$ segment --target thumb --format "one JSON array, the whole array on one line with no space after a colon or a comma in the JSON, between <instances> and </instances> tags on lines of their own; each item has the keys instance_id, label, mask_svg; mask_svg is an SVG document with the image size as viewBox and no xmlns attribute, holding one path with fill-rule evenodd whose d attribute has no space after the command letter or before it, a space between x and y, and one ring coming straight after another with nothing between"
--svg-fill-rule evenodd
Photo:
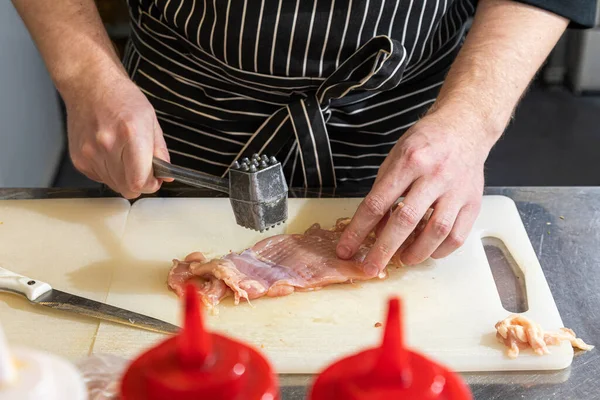
<instances>
[{"instance_id":1,"label":"thumb","mask_svg":"<svg viewBox=\"0 0 600 400\"><path fill-rule=\"evenodd\" d=\"M162 130L157 120L155 120L153 132L154 132L154 156L170 163L170 157L164 137Z\"/></svg>"},{"instance_id":2,"label":"thumb","mask_svg":"<svg viewBox=\"0 0 600 400\"><path fill-rule=\"evenodd\" d=\"M162 130L157 120L155 120L154 129L154 156L164 161L170 162L170 154L169 154ZM169 182L173 182L173 178L160 178L161 181Z\"/></svg>"}]
</instances>

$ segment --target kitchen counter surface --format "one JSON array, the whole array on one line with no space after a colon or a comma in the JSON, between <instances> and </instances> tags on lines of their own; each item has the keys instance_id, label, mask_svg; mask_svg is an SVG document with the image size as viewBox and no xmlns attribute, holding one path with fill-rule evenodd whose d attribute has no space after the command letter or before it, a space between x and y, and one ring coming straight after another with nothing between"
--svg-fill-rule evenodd
<instances>
[{"instance_id":1,"label":"kitchen counter surface","mask_svg":"<svg viewBox=\"0 0 600 400\"><path fill-rule=\"evenodd\" d=\"M541 264L564 323L590 344L600 345L600 196L600 187L486 187L486 194L504 195L513 199L516 203L531 241ZM600 399L600 353L598 348L586 353L576 354L571 366L565 370L550 372L470 373L463 374L477 399L493 400L526 399ZM85 197L115 197L114 193L104 189L0 189L0 199L80 198ZM305 398L306 389L312 377L295 375L281 377L282 400L299 400ZM291 190L291 197L363 197L369 190L324 190L320 192L300 190ZM223 195L212 191L184 188L173 185L162 189L156 196L173 197L222 197Z\"/></svg>"}]
</instances>

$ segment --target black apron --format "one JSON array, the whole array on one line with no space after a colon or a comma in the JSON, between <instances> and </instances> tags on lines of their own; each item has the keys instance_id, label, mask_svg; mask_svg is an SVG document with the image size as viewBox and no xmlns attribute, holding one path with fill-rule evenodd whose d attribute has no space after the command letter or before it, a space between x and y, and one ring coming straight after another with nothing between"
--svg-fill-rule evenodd
<instances>
[{"instance_id":1,"label":"black apron","mask_svg":"<svg viewBox=\"0 0 600 400\"><path fill-rule=\"evenodd\" d=\"M256 153L274 155L282 162L289 186L332 187L344 182L371 184L382 162L400 136L423 115L435 99L445 76L463 41L466 22L474 13L477 0L130 0L132 34L124 59L127 70L155 108L173 163L223 177L233 161Z\"/></svg>"}]
</instances>

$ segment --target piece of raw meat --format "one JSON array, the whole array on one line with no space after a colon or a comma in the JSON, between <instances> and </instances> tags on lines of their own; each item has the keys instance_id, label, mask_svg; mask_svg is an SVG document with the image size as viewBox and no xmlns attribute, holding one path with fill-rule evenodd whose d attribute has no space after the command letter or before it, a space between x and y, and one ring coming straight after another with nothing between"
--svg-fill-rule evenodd
<instances>
[{"instance_id":1,"label":"piece of raw meat","mask_svg":"<svg viewBox=\"0 0 600 400\"><path fill-rule=\"evenodd\" d=\"M209 308L213 308L225 297L233 296L236 305L242 299L248 301L264 296L275 297L287 295L297 291L306 291L317 290L327 285L374 279L363 272L361 264L376 239L374 232L368 236L352 259L348 260L339 259L336 255L336 246L350 218L338 219L335 226L328 230L322 229L319 224L314 224L303 234L280 234L265 239L257 243L251 248L238 253L231 253L219 259L208 260L199 252L192 253L186 257L184 261L174 260L168 279L168 284L180 297L183 293L184 284L191 280L197 285L202 302ZM423 229L431 213L429 212L418 227L404 243L389 263L401 267L400 255L403 250L414 241L417 233ZM377 278L382 279L387 278L387 270L383 270Z\"/></svg>"},{"instance_id":2,"label":"piece of raw meat","mask_svg":"<svg viewBox=\"0 0 600 400\"><path fill-rule=\"evenodd\" d=\"M519 354L520 350L531 348L536 354L540 355L549 354L548 345L559 345L561 341L569 341L574 348L578 348L582 350L591 350L594 346L588 345L581 339L577 338L575 334L571 329L565 328L560 328L558 332L545 332L541 326L533 321L524 316L514 314L495 324L497 332L496 338L507 347L507 357L515 359Z\"/></svg>"}]
</instances>

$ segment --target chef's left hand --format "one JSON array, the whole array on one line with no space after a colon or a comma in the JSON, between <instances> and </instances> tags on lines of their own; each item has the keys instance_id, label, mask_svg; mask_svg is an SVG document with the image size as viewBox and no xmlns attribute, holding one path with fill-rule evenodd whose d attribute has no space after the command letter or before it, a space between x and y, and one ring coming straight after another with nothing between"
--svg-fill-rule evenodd
<instances>
[{"instance_id":1,"label":"chef's left hand","mask_svg":"<svg viewBox=\"0 0 600 400\"><path fill-rule=\"evenodd\" d=\"M373 277L384 269L394 254L415 228L431 206L434 210L426 226L413 243L402 252L401 261L409 266L419 263L430 257L439 258L447 256L462 245L468 235L479 212L484 183L484 163L494 142L486 139L483 126L474 121L468 122L451 115L433 112L425 116L402 136L381 166L372 189L360 205L351 222L345 230L337 247L337 255L344 260L353 256L367 235L376 227L378 232L378 238L364 261L364 271ZM404 194L403 207L399 207L390 214L390 208Z\"/></svg>"}]
</instances>

